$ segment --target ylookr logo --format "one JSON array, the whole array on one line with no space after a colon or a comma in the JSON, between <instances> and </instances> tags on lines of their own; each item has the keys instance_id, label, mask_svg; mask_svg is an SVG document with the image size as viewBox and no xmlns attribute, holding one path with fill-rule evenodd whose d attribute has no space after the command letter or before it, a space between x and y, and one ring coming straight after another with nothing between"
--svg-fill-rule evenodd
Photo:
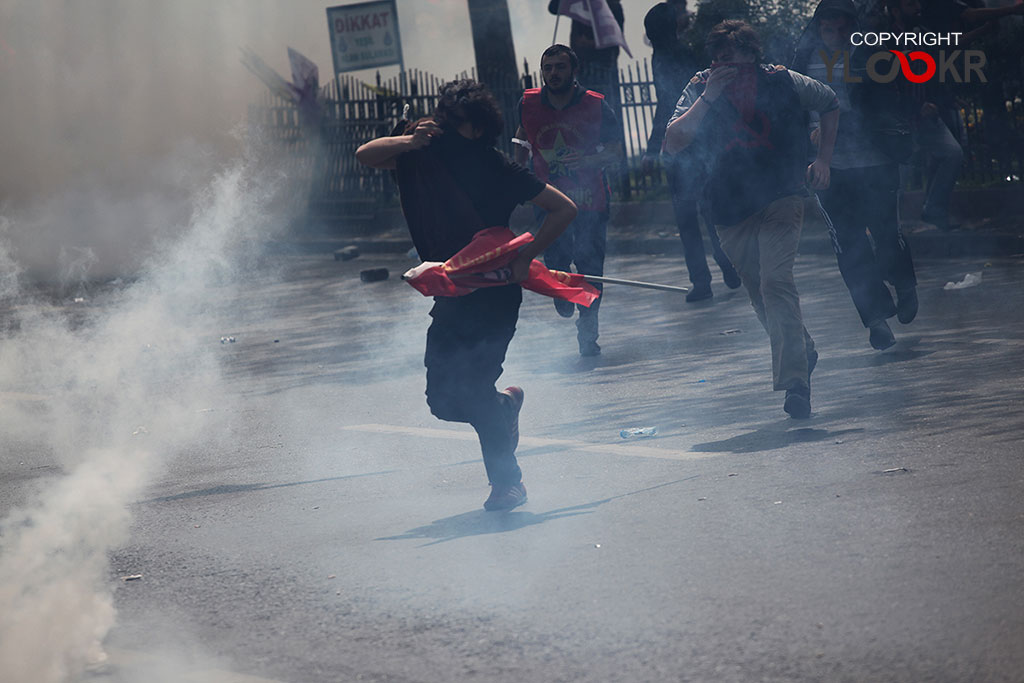
<instances>
[{"instance_id":1,"label":"ylookr logo","mask_svg":"<svg viewBox=\"0 0 1024 683\"><path fill-rule=\"evenodd\" d=\"M909 51L891 49L874 52L866 61L865 74L869 80L879 83L890 83L901 74L911 83L920 84L935 79L941 82L970 83L975 76L981 83L988 83L982 68L988 63L984 52L977 50L962 50L958 49L929 52L918 50ZM895 45L899 47L920 46L957 46L961 33L858 33L851 34L851 43L854 47ZM830 54L825 50L820 50L820 56L827 69L828 81L832 81L834 67L841 59L843 64L843 80L848 83L863 82L863 76L851 74L849 51L835 51Z\"/></svg>"},{"instance_id":2,"label":"ylookr logo","mask_svg":"<svg viewBox=\"0 0 1024 683\"><path fill-rule=\"evenodd\" d=\"M866 61L865 74L869 80L879 83L890 83L901 74L911 83L919 84L935 79L940 82L971 83L974 77L983 84L988 82L983 70L987 62L984 52L976 50L939 51L936 56L924 51L905 52L896 50L874 52ZM826 67L828 81L832 82L834 69L841 59L843 66L843 81L849 83L863 82L863 76L851 74L850 68L849 51L837 51L830 54L822 49L819 54Z\"/></svg>"}]
</instances>

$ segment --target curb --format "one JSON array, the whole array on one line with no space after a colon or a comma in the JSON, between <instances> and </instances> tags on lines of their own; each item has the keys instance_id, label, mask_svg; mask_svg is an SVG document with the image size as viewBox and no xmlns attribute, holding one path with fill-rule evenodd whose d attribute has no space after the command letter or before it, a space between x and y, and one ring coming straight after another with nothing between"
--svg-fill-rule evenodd
<instances>
[{"instance_id":1,"label":"curb","mask_svg":"<svg viewBox=\"0 0 1024 683\"><path fill-rule=\"evenodd\" d=\"M994 233L965 230L942 232L932 229L918 231L910 230L905 237L915 258L1003 258L1024 255L1024 235L999 232ZM344 238L331 236L310 236L279 240L270 243L271 251L282 253L320 253L329 254L348 246L356 246L363 254L406 254L412 247L411 239L402 233L392 231L385 235ZM650 225L643 231L623 230L617 235L608 235L607 255L678 255L682 257L682 245L676 233L676 225L658 225L655 231ZM823 225L809 222L805 225L799 248L800 254L833 254L831 241ZM705 237L705 249L710 259L711 245Z\"/></svg>"},{"instance_id":2,"label":"curb","mask_svg":"<svg viewBox=\"0 0 1024 683\"><path fill-rule=\"evenodd\" d=\"M978 215L981 207L999 207L998 215L989 219L1001 223L1000 229L962 229L941 231L913 219L919 214L922 193L905 193L901 215L911 219L904 221L904 234L914 256L921 258L999 258L1024 255L1024 222L1018 218L1024 210L1024 199L1013 194L1009 198L1004 188L996 190L976 190L953 193L953 203L958 215ZM412 247L400 209L390 207L378 210L370 223L356 221L344 226L318 225L318 230L296 231L294 236L270 243L273 251L312 253L331 253L347 246L355 246L363 253L407 253ZM683 254L678 236L671 205L667 200L612 204L606 252L610 255ZM833 254L831 242L824 223L810 203L805 212L806 217L800 244L800 254ZM516 209L510 222L513 229L520 233L534 226L533 208L525 206ZM711 254L710 244L705 236L705 253ZM339 236L343 230L351 232L348 237Z\"/></svg>"}]
</instances>

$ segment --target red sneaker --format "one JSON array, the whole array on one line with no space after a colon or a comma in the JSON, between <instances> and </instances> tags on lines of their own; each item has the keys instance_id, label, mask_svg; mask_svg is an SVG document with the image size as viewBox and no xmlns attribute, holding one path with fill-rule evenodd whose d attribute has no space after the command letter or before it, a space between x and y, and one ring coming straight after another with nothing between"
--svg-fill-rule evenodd
<instances>
[{"instance_id":1,"label":"red sneaker","mask_svg":"<svg viewBox=\"0 0 1024 683\"><path fill-rule=\"evenodd\" d=\"M484 509L488 511L493 511L510 510L527 502L527 493L524 485L521 482L517 484L509 486L493 486L489 497L484 503Z\"/></svg>"},{"instance_id":2,"label":"red sneaker","mask_svg":"<svg viewBox=\"0 0 1024 683\"><path fill-rule=\"evenodd\" d=\"M512 452L514 453L518 445L519 438L518 419L524 400L524 393L523 389L517 386L509 386L500 393L508 397L508 406L510 410L509 424L510 440L512 444Z\"/></svg>"}]
</instances>

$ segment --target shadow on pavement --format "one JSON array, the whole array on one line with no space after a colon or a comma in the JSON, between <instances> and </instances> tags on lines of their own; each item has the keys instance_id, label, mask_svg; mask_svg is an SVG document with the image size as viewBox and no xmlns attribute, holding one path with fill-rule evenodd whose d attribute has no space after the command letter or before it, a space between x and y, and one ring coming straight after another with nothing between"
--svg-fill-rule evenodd
<instances>
[{"instance_id":1,"label":"shadow on pavement","mask_svg":"<svg viewBox=\"0 0 1024 683\"><path fill-rule=\"evenodd\" d=\"M348 475L303 481L273 484L260 483L232 485L223 485L161 497L151 499L140 502L147 503L167 502L206 496L221 495L239 493L246 493L280 488L346 480L389 474L399 470L386 470L377 472Z\"/></svg>"},{"instance_id":2,"label":"shadow on pavement","mask_svg":"<svg viewBox=\"0 0 1024 683\"><path fill-rule=\"evenodd\" d=\"M643 493L698 478L700 474L591 502L569 507L561 508L538 514L523 510L516 510L505 512L487 512L479 509L434 521L427 525L412 529L400 535L376 538L377 541L412 540L416 539L431 540L423 546L433 545L465 537L507 532L561 518L588 514L598 507L611 501Z\"/></svg>"},{"instance_id":3,"label":"shadow on pavement","mask_svg":"<svg viewBox=\"0 0 1024 683\"><path fill-rule=\"evenodd\" d=\"M894 363L907 362L927 357L935 353L935 349L927 349L915 348L920 341L920 336L910 338L899 338L895 346L887 350L870 354L860 354L828 358L826 366L829 370L851 370L885 366Z\"/></svg>"},{"instance_id":4,"label":"shadow on pavement","mask_svg":"<svg viewBox=\"0 0 1024 683\"><path fill-rule=\"evenodd\" d=\"M796 443L820 442L838 438L851 433L864 432L861 428L835 430L808 428L789 429L781 431L776 427L762 427L751 432L726 439L693 445L690 450L696 452L716 452L751 453L784 448Z\"/></svg>"}]
</instances>

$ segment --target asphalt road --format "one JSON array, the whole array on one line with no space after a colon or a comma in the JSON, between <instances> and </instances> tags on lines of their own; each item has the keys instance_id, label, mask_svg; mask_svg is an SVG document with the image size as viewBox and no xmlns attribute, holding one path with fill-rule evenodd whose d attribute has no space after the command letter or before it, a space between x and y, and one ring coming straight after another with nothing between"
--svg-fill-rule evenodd
<instances>
[{"instance_id":1,"label":"asphalt road","mask_svg":"<svg viewBox=\"0 0 1024 683\"><path fill-rule=\"evenodd\" d=\"M177 454L130 509L134 520L130 540L113 554L110 571L120 618L106 643L110 663L85 680L506 682L545 681L1024 681L1024 462L1022 400L1024 259L950 260L919 262L921 314L911 326L892 325L900 343L883 353L871 349L831 257L803 256L797 270L805 319L822 355L813 378L813 417L795 422L782 413L782 394L771 392L769 346L742 291L730 292L716 279L714 302L688 305L678 295L608 286L602 310L602 357L585 361L576 355L574 326L556 315L548 299L526 292L519 330L510 348L502 381L526 388L519 453L530 501L511 513L484 513L487 483L471 429L433 419L423 400L422 346L430 303L395 277L412 263L395 255L337 262L328 254L270 254L242 292L210 292L223 316L209 343L229 334L237 341L219 345L226 391L198 409L218 415L218 433ZM680 283L685 269L677 256L621 256L609 260L606 275ZM22 500L35 480L49 478L45 452L21 443L22 459L3 473L5 500ZM392 280L366 285L357 272L376 265L390 268ZM623 441L620 428L657 425L655 438ZM982 285L952 292L942 285L980 270Z\"/></svg>"}]
</instances>

